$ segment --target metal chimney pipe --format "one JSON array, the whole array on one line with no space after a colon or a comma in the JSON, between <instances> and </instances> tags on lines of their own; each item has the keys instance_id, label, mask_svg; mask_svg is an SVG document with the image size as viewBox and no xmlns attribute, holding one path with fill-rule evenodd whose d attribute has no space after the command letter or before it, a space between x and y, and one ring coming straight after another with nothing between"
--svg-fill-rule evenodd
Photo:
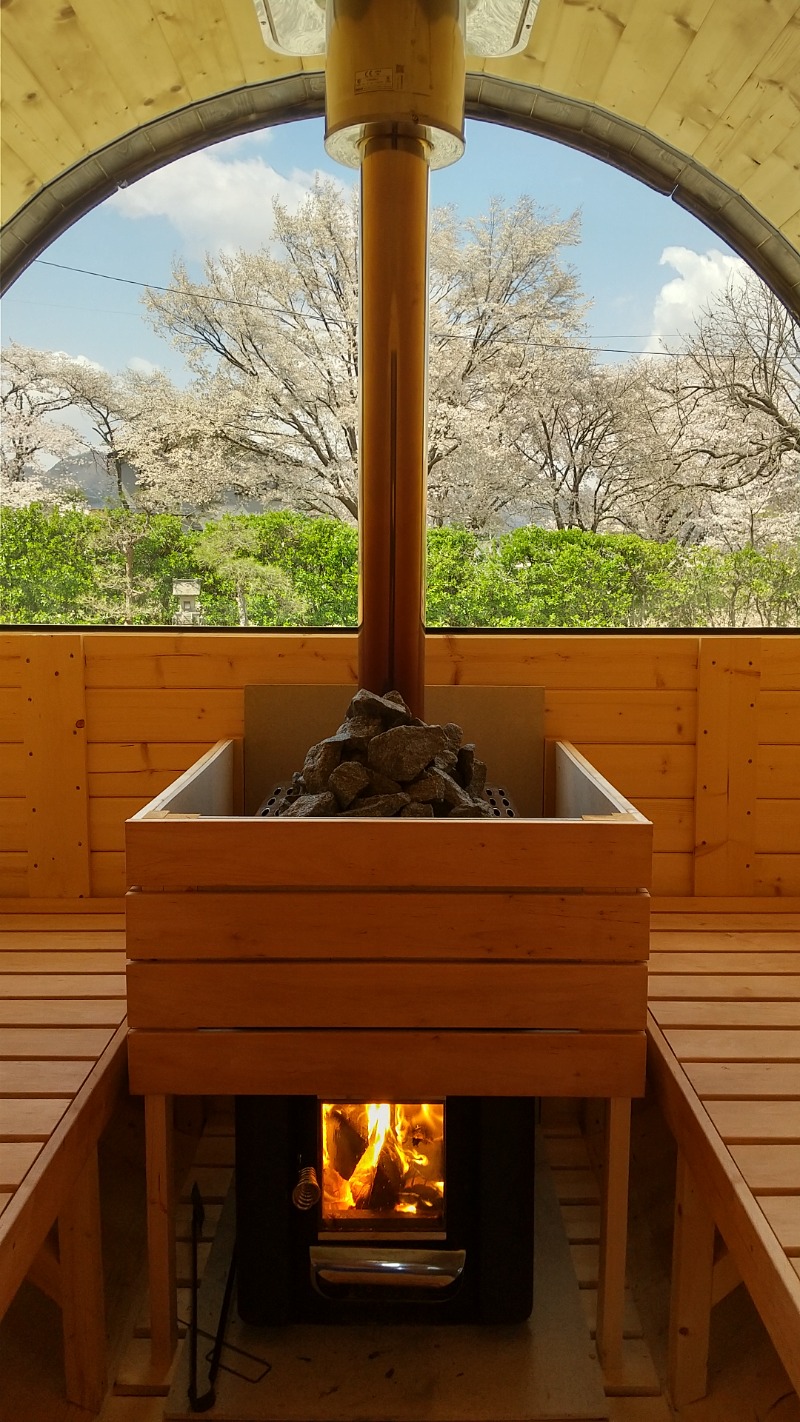
<instances>
[{"instance_id":1,"label":"metal chimney pipe","mask_svg":"<svg viewBox=\"0 0 800 1422\"><path fill-rule=\"evenodd\" d=\"M424 716L424 606L427 447L426 410L429 168L454 161L463 151L465 61L463 0L329 0L327 14L326 147L331 156L361 168L360 546L359 684L378 693L399 689L415 715Z\"/></svg>"},{"instance_id":2,"label":"metal chimney pipe","mask_svg":"<svg viewBox=\"0 0 800 1422\"><path fill-rule=\"evenodd\" d=\"M378 693L399 689L415 715L424 717L424 611L427 441L426 412L427 316L428 153L425 139L393 133L365 137L361 173L361 383L359 510L360 524L360 575L358 667L359 684Z\"/></svg>"}]
</instances>

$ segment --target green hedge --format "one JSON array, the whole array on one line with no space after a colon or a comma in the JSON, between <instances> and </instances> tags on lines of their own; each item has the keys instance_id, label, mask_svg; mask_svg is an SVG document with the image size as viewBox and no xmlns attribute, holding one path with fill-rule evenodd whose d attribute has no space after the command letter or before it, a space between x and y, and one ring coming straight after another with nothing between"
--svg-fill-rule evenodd
<instances>
[{"instance_id":1,"label":"green hedge","mask_svg":"<svg viewBox=\"0 0 800 1422\"><path fill-rule=\"evenodd\" d=\"M761 553L749 548L727 553L705 546L684 548L674 542L659 544L631 535L598 535L573 530L552 532L528 525L493 539L456 527L433 528L428 535L427 621L429 626L583 628L796 626L800 620L800 554L774 549ZM200 582L203 619L207 626L236 625L239 620L235 583L197 557L207 532L186 528L177 517L109 511L60 511L37 504L0 516L0 619L7 624L170 625L176 605L171 593L173 578L195 578ZM281 586L291 591L292 625L355 627L357 620L357 530L339 521L281 512L225 517L234 558L238 536L250 560L282 573ZM251 626L277 626L277 598L269 595L267 580L252 579L246 615Z\"/></svg>"}]
</instances>

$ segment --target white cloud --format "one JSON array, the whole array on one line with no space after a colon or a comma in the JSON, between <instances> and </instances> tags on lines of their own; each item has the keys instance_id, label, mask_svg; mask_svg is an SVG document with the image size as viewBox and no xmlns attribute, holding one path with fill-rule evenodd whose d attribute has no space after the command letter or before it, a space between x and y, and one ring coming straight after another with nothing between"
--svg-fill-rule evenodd
<instances>
[{"instance_id":1,"label":"white cloud","mask_svg":"<svg viewBox=\"0 0 800 1422\"><path fill-rule=\"evenodd\" d=\"M147 376L153 375L159 371L161 367L147 359L139 356L131 356L127 363L128 368L135 373Z\"/></svg>"},{"instance_id":2,"label":"white cloud","mask_svg":"<svg viewBox=\"0 0 800 1422\"><path fill-rule=\"evenodd\" d=\"M653 316L653 338L668 346L671 337L691 331L703 307L718 293L723 292L731 278L745 280L749 272L747 264L740 259L713 249L700 253L682 246L669 246L661 253L660 264L674 268L680 274L663 285L656 299Z\"/></svg>"},{"instance_id":3,"label":"white cloud","mask_svg":"<svg viewBox=\"0 0 800 1422\"><path fill-rule=\"evenodd\" d=\"M82 354L74 355L64 351L55 351L52 354L74 365L80 366L101 373L105 373L105 367L100 363Z\"/></svg>"},{"instance_id":4,"label":"white cloud","mask_svg":"<svg viewBox=\"0 0 800 1422\"><path fill-rule=\"evenodd\" d=\"M153 173L113 195L109 202L118 213L129 218L164 217L182 236L187 257L200 258L207 250L232 252L240 247L253 250L269 241L272 233L272 203L275 196L290 209L295 209L310 190L315 174L295 168L286 178L259 157L237 158L229 162L207 149L188 156Z\"/></svg>"}]
</instances>

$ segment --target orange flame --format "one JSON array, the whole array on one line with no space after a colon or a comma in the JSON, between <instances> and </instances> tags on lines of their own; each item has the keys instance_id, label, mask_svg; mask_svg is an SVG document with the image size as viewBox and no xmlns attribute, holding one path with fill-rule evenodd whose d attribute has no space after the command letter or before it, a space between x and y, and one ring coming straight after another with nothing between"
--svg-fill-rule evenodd
<instances>
[{"instance_id":1,"label":"orange flame","mask_svg":"<svg viewBox=\"0 0 800 1422\"><path fill-rule=\"evenodd\" d=\"M323 1146L323 1215L327 1218L346 1218L352 1211L379 1215L424 1216L429 1219L442 1217L444 1199L443 1162L444 1107L442 1103L339 1103L322 1104Z\"/></svg>"}]
</instances>

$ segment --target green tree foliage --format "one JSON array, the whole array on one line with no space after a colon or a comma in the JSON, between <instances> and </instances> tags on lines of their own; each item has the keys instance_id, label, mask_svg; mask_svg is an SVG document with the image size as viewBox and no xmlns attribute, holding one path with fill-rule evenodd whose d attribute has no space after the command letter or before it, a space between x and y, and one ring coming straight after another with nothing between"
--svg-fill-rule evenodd
<instances>
[{"instance_id":1,"label":"green tree foliage","mask_svg":"<svg viewBox=\"0 0 800 1422\"><path fill-rule=\"evenodd\" d=\"M356 623L358 614L358 533L354 526L332 519L311 517L297 513L280 511L256 516L251 519L259 534L259 555L262 560L282 568L290 577L296 593L305 602L305 625L353 627Z\"/></svg>"},{"instance_id":2,"label":"green tree foliage","mask_svg":"<svg viewBox=\"0 0 800 1422\"><path fill-rule=\"evenodd\" d=\"M123 509L83 512L33 505L3 512L0 528L0 616L6 624L170 625L175 608L173 578L198 578L205 625L355 627L357 620L357 532L341 521L285 512L223 517L198 532L185 529L177 516L133 514ZM427 621L429 626L523 628L793 627L800 623L800 550L743 548L729 553L706 545L686 547L675 541L659 543L631 534L598 534L575 529L545 530L529 525L494 539L461 527L443 526L428 532Z\"/></svg>"},{"instance_id":3,"label":"green tree foliage","mask_svg":"<svg viewBox=\"0 0 800 1422\"><path fill-rule=\"evenodd\" d=\"M89 525L90 551L95 561L95 574L92 590L87 600L87 621L105 624L148 625L169 622L173 611L172 580L181 573L185 557L184 536L180 519L171 515L152 515L132 512L124 507L84 515Z\"/></svg>"},{"instance_id":4,"label":"green tree foliage","mask_svg":"<svg viewBox=\"0 0 800 1422\"><path fill-rule=\"evenodd\" d=\"M207 525L195 544L194 557L200 569L211 573L213 581L203 589L202 606L207 621L217 625L276 626L300 625L305 619L305 604L294 588L290 574L274 563L264 559L258 527L258 516L241 518L227 515Z\"/></svg>"},{"instance_id":5,"label":"green tree foliage","mask_svg":"<svg viewBox=\"0 0 800 1422\"><path fill-rule=\"evenodd\" d=\"M0 619L11 624L71 623L83 620L96 575L89 528L85 514L32 504L17 509L0 511Z\"/></svg>"}]
</instances>

